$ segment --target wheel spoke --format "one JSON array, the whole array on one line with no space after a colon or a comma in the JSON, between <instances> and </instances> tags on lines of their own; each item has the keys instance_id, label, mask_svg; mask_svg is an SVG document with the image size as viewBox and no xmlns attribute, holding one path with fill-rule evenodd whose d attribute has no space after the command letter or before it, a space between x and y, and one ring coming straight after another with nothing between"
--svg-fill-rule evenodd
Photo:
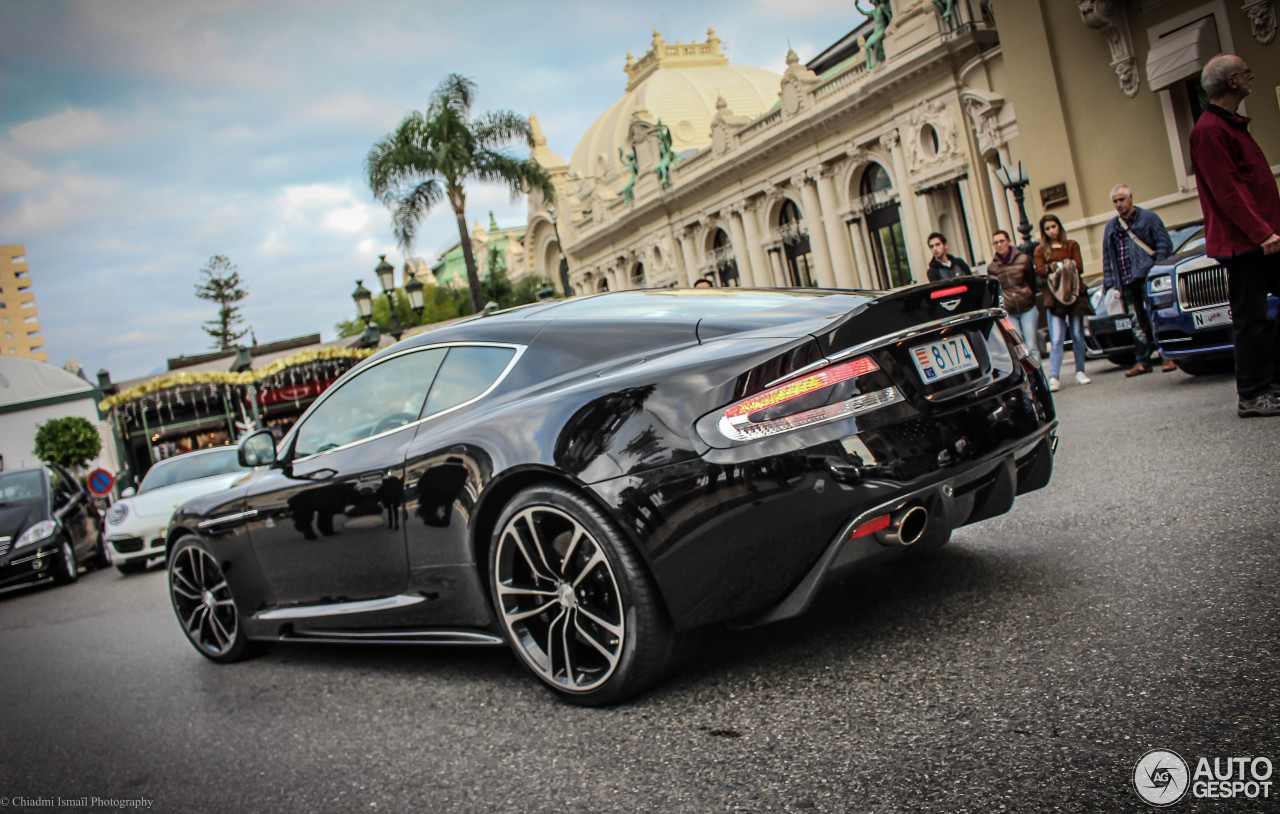
<instances>
[{"instance_id":1,"label":"wheel spoke","mask_svg":"<svg viewBox=\"0 0 1280 814\"><path fill-rule=\"evenodd\" d=\"M618 658L618 653L611 650L599 642L575 620L575 628L582 637L607 660L611 669L617 664Z\"/></svg>"},{"instance_id":2,"label":"wheel spoke","mask_svg":"<svg viewBox=\"0 0 1280 814\"><path fill-rule=\"evenodd\" d=\"M566 677L569 684L577 689L578 683L575 673L572 657L572 650L570 646L570 629L569 620L566 614L561 628L561 646L562 646Z\"/></svg>"},{"instance_id":3,"label":"wheel spoke","mask_svg":"<svg viewBox=\"0 0 1280 814\"><path fill-rule=\"evenodd\" d=\"M187 589L199 595L200 590L198 586L195 584L175 566L173 573L175 580L179 580L184 583Z\"/></svg>"},{"instance_id":4,"label":"wheel spoke","mask_svg":"<svg viewBox=\"0 0 1280 814\"><path fill-rule=\"evenodd\" d=\"M503 584L499 584L498 588L500 595L507 596L511 595L522 596L558 597L558 592L554 590L543 590L528 588L522 588L514 587Z\"/></svg>"},{"instance_id":5,"label":"wheel spoke","mask_svg":"<svg viewBox=\"0 0 1280 814\"><path fill-rule=\"evenodd\" d=\"M572 581L572 585L577 588L584 578L598 565L605 562L605 558L599 549L597 548L593 555L583 567L577 577Z\"/></svg>"},{"instance_id":6,"label":"wheel spoke","mask_svg":"<svg viewBox=\"0 0 1280 814\"><path fill-rule=\"evenodd\" d=\"M549 581L555 581L551 570L547 567L536 538L537 534L531 519L532 511L523 514L514 519L508 526L505 534L512 539L529 569L537 577ZM530 542L538 551L537 563L528 550L528 544L520 533L518 528L522 520L534 539Z\"/></svg>"},{"instance_id":7,"label":"wheel spoke","mask_svg":"<svg viewBox=\"0 0 1280 814\"><path fill-rule=\"evenodd\" d=\"M233 635L226 629L216 613L210 612L208 617L211 621L211 626L214 636L218 643L218 649L221 651L226 650L229 645Z\"/></svg>"},{"instance_id":8,"label":"wheel spoke","mask_svg":"<svg viewBox=\"0 0 1280 814\"><path fill-rule=\"evenodd\" d=\"M555 656L555 642L557 625L563 622L566 617L566 613L563 608L560 613L554 618L548 626L546 634L546 641L544 645L544 649L547 656L547 676L553 680L555 679L555 665L556 661Z\"/></svg>"},{"instance_id":9,"label":"wheel spoke","mask_svg":"<svg viewBox=\"0 0 1280 814\"><path fill-rule=\"evenodd\" d=\"M623 632L622 626L611 623L598 616L580 605L577 609L579 613L585 616L594 623L603 628L615 637L621 639Z\"/></svg>"},{"instance_id":10,"label":"wheel spoke","mask_svg":"<svg viewBox=\"0 0 1280 814\"><path fill-rule=\"evenodd\" d=\"M580 525L575 522L573 536L565 553L561 560L560 574L567 577L567 569L577 548L579 541L585 536L585 532Z\"/></svg>"},{"instance_id":11,"label":"wheel spoke","mask_svg":"<svg viewBox=\"0 0 1280 814\"><path fill-rule=\"evenodd\" d=\"M192 593L175 583L172 586L172 592L190 600L199 601L201 597L198 593Z\"/></svg>"},{"instance_id":12,"label":"wheel spoke","mask_svg":"<svg viewBox=\"0 0 1280 814\"><path fill-rule=\"evenodd\" d=\"M537 615L559 604L557 600L552 600L534 609L521 612L511 613L507 613L506 617L509 624L522 621Z\"/></svg>"},{"instance_id":13,"label":"wheel spoke","mask_svg":"<svg viewBox=\"0 0 1280 814\"><path fill-rule=\"evenodd\" d=\"M194 636L197 635L204 621L204 617L207 613L207 609L202 603L194 610L188 623L187 629L188 633Z\"/></svg>"},{"instance_id":14,"label":"wheel spoke","mask_svg":"<svg viewBox=\"0 0 1280 814\"><path fill-rule=\"evenodd\" d=\"M198 628L198 622L196 618L204 606L195 606L186 617L180 620L184 628L189 634L193 634Z\"/></svg>"}]
</instances>

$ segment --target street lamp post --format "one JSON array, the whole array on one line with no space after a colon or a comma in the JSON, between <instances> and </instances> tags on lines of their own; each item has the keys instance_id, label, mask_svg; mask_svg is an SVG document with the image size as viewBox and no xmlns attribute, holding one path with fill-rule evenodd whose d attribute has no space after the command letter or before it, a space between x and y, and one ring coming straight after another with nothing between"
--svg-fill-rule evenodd
<instances>
[{"instance_id":1,"label":"street lamp post","mask_svg":"<svg viewBox=\"0 0 1280 814\"><path fill-rule=\"evenodd\" d=\"M1002 186L1012 193L1019 212L1019 224L1017 228L1022 237L1022 243L1017 247L1020 251L1029 256L1034 252L1035 245L1031 239L1032 227L1025 208L1025 188L1030 184L1023 163L1020 159L1013 171L1009 167L1001 166L995 173Z\"/></svg>"},{"instance_id":2,"label":"street lamp post","mask_svg":"<svg viewBox=\"0 0 1280 814\"><path fill-rule=\"evenodd\" d=\"M410 325L402 325L397 314L393 295L395 290L394 267L385 260L386 255L379 255L380 262L374 271L389 307L388 332L397 342ZM377 328L372 322L373 294L363 286L362 280L357 280L357 289L351 294L359 315L366 325L365 344L377 344ZM424 284L406 270L404 290L410 306L416 317L420 318L424 307Z\"/></svg>"}]
</instances>

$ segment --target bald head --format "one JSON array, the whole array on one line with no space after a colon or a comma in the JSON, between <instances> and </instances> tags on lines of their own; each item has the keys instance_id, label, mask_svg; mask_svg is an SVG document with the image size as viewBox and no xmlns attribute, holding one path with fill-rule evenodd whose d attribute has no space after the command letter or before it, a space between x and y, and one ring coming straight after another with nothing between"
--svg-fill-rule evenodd
<instances>
[{"instance_id":1,"label":"bald head","mask_svg":"<svg viewBox=\"0 0 1280 814\"><path fill-rule=\"evenodd\" d=\"M1202 70L1201 83L1210 101L1233 111L1240 101L1251 92L1252 73L1242 58L1231 54L1222 54L1211 59Z\"/></svg>"}]
</instances>

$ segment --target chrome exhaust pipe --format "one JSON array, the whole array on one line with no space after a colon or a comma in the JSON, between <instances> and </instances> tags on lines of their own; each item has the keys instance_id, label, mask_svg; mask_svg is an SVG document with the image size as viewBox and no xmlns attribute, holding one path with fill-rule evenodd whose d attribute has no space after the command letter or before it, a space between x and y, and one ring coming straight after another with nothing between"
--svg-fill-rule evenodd
<instances>
[{"instance_id":1,"label":"chrome exhaust pipe","mask_svg":"<svg viewBox=\"0 0 1280 814\"><path fill-rule=\"evenodd\" d=\"M876 532L877 540L883 544L891 546L908 546L918 541L923 537L928 525L928 512L923 506L915 505L905 507L896 511L891 514L888 527Z\"/></svg>"}]
</instances>

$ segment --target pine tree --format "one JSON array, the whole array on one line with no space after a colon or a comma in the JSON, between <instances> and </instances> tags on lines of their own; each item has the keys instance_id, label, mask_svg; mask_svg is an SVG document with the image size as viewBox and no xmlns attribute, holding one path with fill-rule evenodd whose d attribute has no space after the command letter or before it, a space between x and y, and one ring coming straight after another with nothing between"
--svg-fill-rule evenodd
<instances>
[{"instance_id":1,"label":"pine tree","mask_svg":"<svg viewBox=\"0 0 1280 814\"><path fill-rule=\"evenodd\" d=\"M206 278L196 285L196 296L201 299L219 304L218 318L204 322L203 330L215 340L211 347L223 351L231 349L235 342L247 334L250 329L236 330L242 320L239 307L234 305L247 297L248 293L235 265L224 255L214 255L200 271Z\"/></svg>"}]
</instances>

